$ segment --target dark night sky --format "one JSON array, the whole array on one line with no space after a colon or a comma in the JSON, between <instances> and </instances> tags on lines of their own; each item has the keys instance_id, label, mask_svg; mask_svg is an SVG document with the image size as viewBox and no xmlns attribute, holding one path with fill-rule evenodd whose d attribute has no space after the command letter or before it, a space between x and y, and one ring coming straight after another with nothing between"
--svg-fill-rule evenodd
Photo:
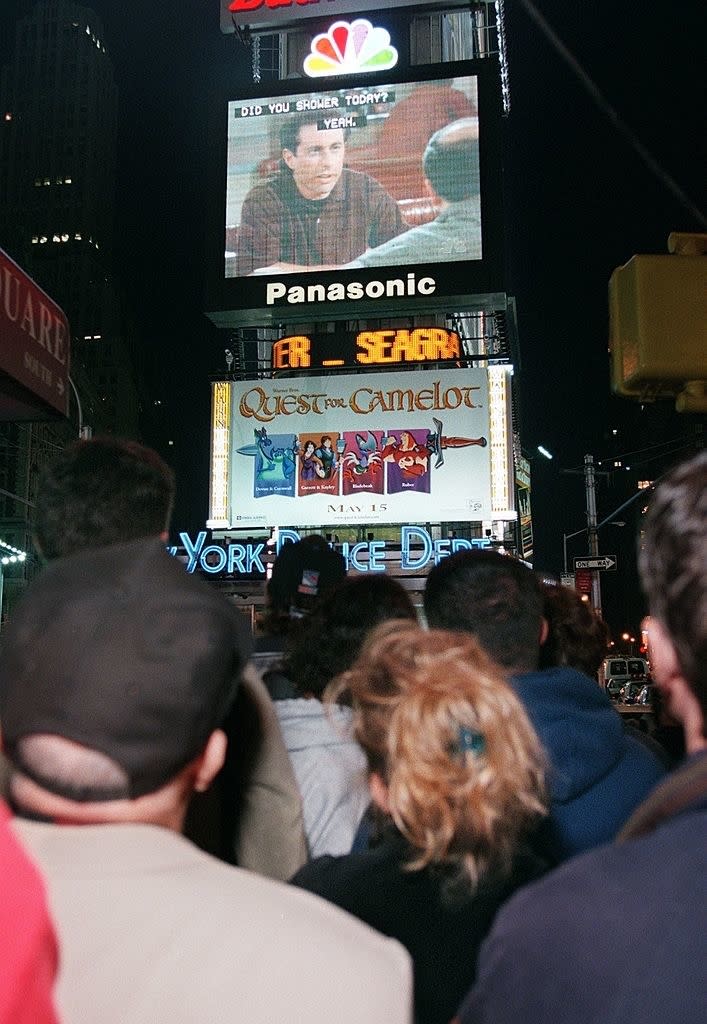
<instances>
[{"instance_id":1,"label":"dark night sky","mask_svg":"<svg viewBox=\"0 0 707 1024\"><path fill-rule=\"evenodd\" d=\"M520 393L522 441L531 454L540 442L556 453L554 462L533 461L537 565L560 569L563 533L580 529L584 522L582 479L559 471L581 465L585 451L598 457L647 449L629 460L633 471L599 485L599 518L621 505L639 477L653 475L661 463L652 446L694 433L697 418L673 415L670 403L645 408L611 396L608 385L606 288L611 271L637 252L664 252L670 230L699 230L699 223L651 173L546 40L518 0L506 0L512 107L506 130L507 223L521 341ZM221 369L223 342L203 317L204 230L209 189L209 88L217 69L231 66L234 85L250 83L248 52L232 37L221 36L217 0L183 0L171 6L139 0L90 0L104 22L120 93L118 271L133 299L144 344L153 367L156 395L165 401L174 448L169 450L182 485L174 526L193 529L203 525L207 505L209 372ZM667 174L671 175L696 205L704 205L704 34L698 17L703 0L659 5L628 0L538 0L537 6L600 91ZM607 611L619 629L619 605L633 603L635 580L630 572L605 584ZM4 0L0 6L0 56L7 57L15 14L30 10L33 0ZM625 530L610 529L603 549L630 561L636 518L630 511ZM629 608L627 625L637 628L638 609ZM582 538L577 538L570 554L582 553Z\"/></svg>"}]
</instances>

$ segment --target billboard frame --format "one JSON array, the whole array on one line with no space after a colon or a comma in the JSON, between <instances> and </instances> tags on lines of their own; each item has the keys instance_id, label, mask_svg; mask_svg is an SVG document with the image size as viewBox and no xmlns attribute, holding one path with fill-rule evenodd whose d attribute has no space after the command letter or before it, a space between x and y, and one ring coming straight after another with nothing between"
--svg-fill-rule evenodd
<instances>
[{"instance_id":1,"label":"billboard frame","mask_svg":"<svg viewBox=\"0 0 707 1024\"><path fill-rule=\"evenodd\" d=\"M408 313L465 309L495 311L506 307L502 167L502 100L497 62L489 58L404 68L368 75L289 80L234 89L222 82L214 94L211 135L216 141L213 151L211 202L207 215L206 313L217 327L231 328L329 320L372 318L400 315L401 305ZM226 176L228 143L228 104L346 89L354 90L406 83L419 84L468 76L477 76L480 135L479 167L483 255L481 259L382 267L245 277L225 277ZM364 293L360 299L329 300L335 286L359 282ZM293 288L304 288L308 297L314 286L321 286L327 298L293 303L288 300ZM283 282L287 290L282 298L269 302L268 286ZM401 280L406 290L403 297L388 283ZM383 285L383 295L368 295L369 287L378 292Z\"/></svg>"},{"instance_id":2,"label":"billboard frame","mask_svg":"<svg viewBox=\"0 0 707 1024\"><path fill-rule=\"evenodd\" d=\"M206 525L213 529L261 529L275 527L383 525L432 521L437 513L443 521L468 522L517 519L512 476L511 385L512 367L507 365L487 368L366 373L357 375L213 381L209 518ZM406 430L423 456L428 485L419 488L409 483L390 488L389 467L383 466L390 434L401 440L400 433ZM307 439L331 434L334 449L341 438L335 485L304 483L302 456ZM291 451L290 470L275 487L258 483L258 434L269 443L273 472L277 458ZM380 488L360 474L359 461L345 455L353 449L354 430L357 439L375 437L376 445L364 447L372 466L371 451L379 452ZM457 477L488 497L473 513L471 500L445 508L444 501L459 501ZM361 482L346 488L345 463L349 462ZM439 472L452 475L437 489L434 477ZM431 435L421 436L433 424L438 428L437 447ZM413 404L405 410L406 394L416 387ZM372 396L374 412L359 408ZM482 404L472 401L480 383ZM473 439L463 435L480 431L485 437ZM456 392L447 403L445 389ZM462 391L469 392L469 401L460 399Z\"/></svg>"}]
</instances>

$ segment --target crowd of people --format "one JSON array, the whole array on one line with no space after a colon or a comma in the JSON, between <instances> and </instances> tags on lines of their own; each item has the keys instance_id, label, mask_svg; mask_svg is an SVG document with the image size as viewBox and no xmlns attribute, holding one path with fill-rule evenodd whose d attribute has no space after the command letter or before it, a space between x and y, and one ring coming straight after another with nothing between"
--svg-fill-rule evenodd
<instances>
[{"instance_id":1,"label":"crowd of people","mask_svg":"<svg viewBox=\"0 0 707 1024\"><path fill-rule=\"evenodd\" d=\"M40 478L35 524L36 545L46 562L4 627L0 645L0 922L0 1024L217 1024L232 1020L409 1024L696 1023L706 1018L707 975L701 941L707 897L707 452L679 465L660 483L644 518L638 563L648 604L651 669L665 707L683 728L686 758L677 768L637 731L625 726L595 677L608 640L605 626L571 591L545 585L529 567L510 556L472 549L443 558L428 574L421 614L400 582L379 573L348 579L341 557L319 536L283 546L267 585L268 608L258 637L232 603L165 550L176 481L158 455L134 443L98 437L66 448Z\"/></svg>"}]
</instances>

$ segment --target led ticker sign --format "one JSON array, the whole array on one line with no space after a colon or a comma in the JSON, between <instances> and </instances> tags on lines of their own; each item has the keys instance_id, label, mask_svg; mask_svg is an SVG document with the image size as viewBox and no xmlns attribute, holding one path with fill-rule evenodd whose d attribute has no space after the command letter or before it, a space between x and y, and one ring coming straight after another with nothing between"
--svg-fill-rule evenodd
<instances>
[{"instance_id":1,"label":"led ticker sign","mask_svg":"<svg viewBox=\"0 0 707 1024\"><path fill-rule=\"evenodd\" d=\"M294 22L307 18L338 17L342 15L357 14L364 11L416 7L422 4L427 8L440 7L447 9L465 5L463 0L221 0L221 30L225 33L232 33L237 25L247 25L251 28L284 28Z\"/></svg>"},{"instance_id":2,"label":"led ticker sign","mask_svg":"<svg viewBox=\"0 0 707 1024\"><path fill-rule=\"evenodd\" d=\"M460 338L456 332L437 327L419 327L412 329L384 329L343 336L316 336L294 335L283 338L273 344L272 355L272 370L291 370L340 367L362 365L366 366L429 362L457 361L462 357Z\"/></svg>"}]
</instances>

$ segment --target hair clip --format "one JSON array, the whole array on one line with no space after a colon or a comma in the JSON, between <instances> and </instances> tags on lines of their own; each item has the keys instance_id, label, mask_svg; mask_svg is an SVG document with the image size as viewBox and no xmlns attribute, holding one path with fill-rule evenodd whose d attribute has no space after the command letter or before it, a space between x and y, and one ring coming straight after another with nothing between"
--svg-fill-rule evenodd
<instances>
[{"instance_id":1,"label":"hair clip","mask_svg":"<svg viewBox=\"0 0 707 1024\"><path fill-rule=\"evenodd\" d=\"M458 735L457 750L460 753L470 752L476 755L484 753L486 745L485 739L482 734L464 726L460 726Z\"/></svg>"}]
</instances>

